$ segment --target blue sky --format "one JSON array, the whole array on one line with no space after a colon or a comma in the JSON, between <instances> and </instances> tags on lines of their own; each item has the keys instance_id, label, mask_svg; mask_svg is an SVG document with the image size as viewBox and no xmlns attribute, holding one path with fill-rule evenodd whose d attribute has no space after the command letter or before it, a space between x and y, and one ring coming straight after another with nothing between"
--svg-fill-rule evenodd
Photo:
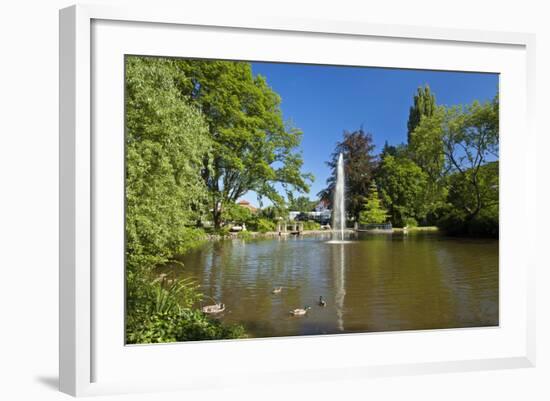
<instances>
[{"instance_id":1,"label":"blue sky","mask_svg":"<svg viewBox=\"0 0 550 401\"><path fill-rule=\"evenodd\" d=\"M372 134L376 146L375 153L380 152L385 141L395 145L406 141L408 112L417 87L428 84L435 95L437 103L441 105L467 104L474 100L485 101L491 100L498 92L498 75L494 74L372 68L273 63L252 63L253 73L265 76L268 83L282 98L281 108L285 120L292 120L295 126L303 131L302 149L304 162L303 170L314 174L315 180L311 186L309 197L316 200L316 195L324 186L330 171L325 163L345 130L353 131L363 126L364 130ZM243 198L258 205L256 193L248 193ZM264 198L264 205L269 203Z\"/></svg>"}]
</instances>

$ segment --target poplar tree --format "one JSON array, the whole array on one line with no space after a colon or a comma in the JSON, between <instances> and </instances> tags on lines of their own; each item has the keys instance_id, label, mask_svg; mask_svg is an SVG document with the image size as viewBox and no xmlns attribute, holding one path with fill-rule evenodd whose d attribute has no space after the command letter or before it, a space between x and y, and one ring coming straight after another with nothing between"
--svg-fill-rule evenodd
<instances>
[{"instance_id":1,"label":"poplar tree","mask_svg":"<svg viewBox=\"0 0 550 401\"><path fill-rule=\"evenodd\" d=\"M417 89L417 93L414 97L414 104L410 107L409 116L407 124L408 132L408 143L411 143L411 135L415 129L420 123L422 116L431 117L434 113L436 106L435 96L432 94L428 85L424 87L420 87Z\"/></svg>"}]
</instances>

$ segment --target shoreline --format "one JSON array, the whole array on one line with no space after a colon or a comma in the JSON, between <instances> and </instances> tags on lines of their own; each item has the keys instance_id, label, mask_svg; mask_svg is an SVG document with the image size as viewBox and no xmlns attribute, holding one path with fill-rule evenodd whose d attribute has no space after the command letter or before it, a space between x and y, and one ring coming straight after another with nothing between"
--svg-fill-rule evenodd
<instances>
[{"instance_id":1,"label":"shoreline","mask_svg":"<svg viewBox=\"0 0 550 401\"><path fill-rule=\"evenodd\" d=\"M305 230L297 234L293 234L290 232L282 232L280 233L276 231L264 232L244 231L225 234L206 234L206 241L215 241L232 239L241 239L245 240L250 239L254 239L286 237L294 236L298 237L303 236L328 235L332 234L332 230ZM440 231L438 227L434 226L428 226L424 227L414 227L406 229L393 227L391 232L384 232L379 230L365 231L363 233L374 234L385 234L415 232L436 232ZM357 233L355 229L349 228L344 230L346 234Z\"/></svg>"}]
</instances>

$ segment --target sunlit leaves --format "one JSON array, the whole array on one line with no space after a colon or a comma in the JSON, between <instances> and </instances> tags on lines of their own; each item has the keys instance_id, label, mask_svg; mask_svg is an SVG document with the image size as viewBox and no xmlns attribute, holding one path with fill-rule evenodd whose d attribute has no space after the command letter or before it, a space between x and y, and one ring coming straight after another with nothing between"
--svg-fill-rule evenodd
<instances>
[{"instance_id":1,"label":"sunlit leaves","mask_svg":"<svg viewBox=\"0 0 550 401\"><path fill-rule=\"evenodd\" d=\"M168 60L136 57L128 57L126 61L126 220L127 262L129 267L146 268L167 259L194 239L195 233L189 226L194 224L204 210L204 204L207 197L207 189L200 174L205 168L203 161L212 149L207 125L200 111L181 94L178 88L181 79L172 61Z\"/></svg>"}]
</instances>

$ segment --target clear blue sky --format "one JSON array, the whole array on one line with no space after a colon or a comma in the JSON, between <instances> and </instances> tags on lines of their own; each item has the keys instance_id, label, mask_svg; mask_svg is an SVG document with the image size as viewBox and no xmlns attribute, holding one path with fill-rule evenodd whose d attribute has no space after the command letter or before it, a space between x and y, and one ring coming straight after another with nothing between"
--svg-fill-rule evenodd
<instances>
[{"instance_id":1,"label":"clear blue sky","mask_svg":"<svg viewBox=\"0 0 550 401\"><path fill-rule=\"evenodd\" d=\"M372 134L376 146L375 153L379 153L386 139L392 145L406 142L408 113L417 87L428 84L440 105L470 104L473 100L490 101L498 92L498 74L372 68L273 63L252 63L253 73L265 76L268 83L282 98L281 108L285 120L292 120L295 126L303 131L302 149L304 162L303 170L314 174L315 180L311 187L309 197L316 200L316 195L324 186L330 171L325 163L334 149L336 142L340 141L344 130L353 131L363 126L364 130ZM257 205L256 193L249 193L242 197ZM264 205L269 203L264 198Z\"/></svg>"}]
</instances>

